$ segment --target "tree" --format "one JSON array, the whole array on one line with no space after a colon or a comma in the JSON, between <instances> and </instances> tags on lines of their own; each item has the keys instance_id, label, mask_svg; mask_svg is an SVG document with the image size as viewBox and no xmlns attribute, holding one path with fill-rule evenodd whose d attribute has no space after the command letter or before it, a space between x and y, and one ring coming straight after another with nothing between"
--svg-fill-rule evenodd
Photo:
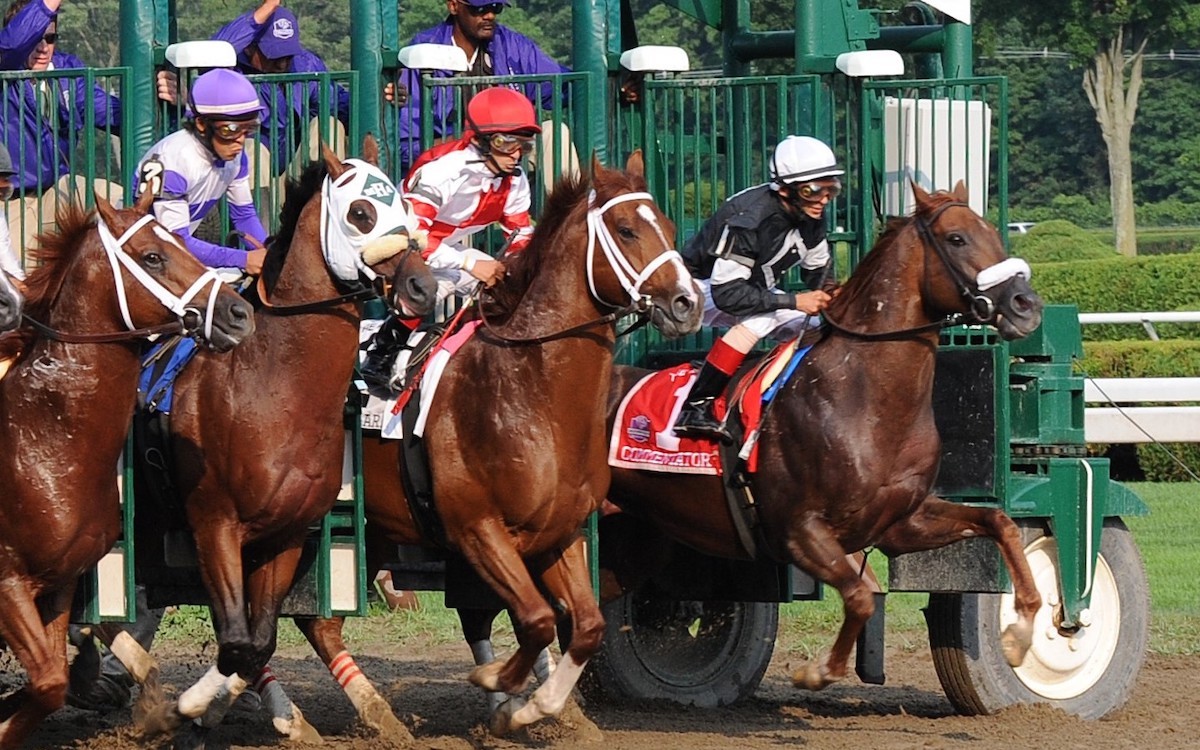
<instances>
[{"instance_id":1,"label":"tree","mask_svg":"<svg viewBox=\"0 0 1200 750\"><path fill-rule=\"evenodd\" d=\"M1035 37L1069 53L1073 64L1083 69L1083 87L1093 108L1107 150L1110 197L1117 251L1125 255L1137 254L1131 141L1143 79L1144 56L1151 41L1164 47L1200 30L1200 8L1190 0L1062 0L1053 4L1041 0L995 0L977 4L981 19L1018 19Z\"/></svg>"}]
</instances>

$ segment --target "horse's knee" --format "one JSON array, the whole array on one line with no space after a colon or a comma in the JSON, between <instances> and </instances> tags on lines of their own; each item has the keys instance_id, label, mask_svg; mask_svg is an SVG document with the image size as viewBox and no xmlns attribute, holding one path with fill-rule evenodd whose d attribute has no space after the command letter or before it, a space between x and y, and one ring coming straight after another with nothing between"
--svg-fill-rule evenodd
<instances>
[{"instance_id":1,"label":"horse's knee","mask_svg":"<svg viewBox=\"0 0 1200 750\"><path fill-rule=\"evenodd\" d=\"M47 713L52 713L65 705L68 686L68 680L65 673L39 679L31 682L27 688L27 693L32 701Z\"/></svg>"},{"instance_id":2,"label":"horse's knee","mask_svg":"<svg viewBox=\"0 0 1200 750\"><path fill-rule=\"evenodd\" d=\"M521 622L516 634L519 644L523 647L538 651L552 644L556 635L556 619L552 610L548 607L541 607L534 616Z\"/></svg>"},{"instance_id":3,"label":"horse's knee","mask_svg":"<svg viewBox=\"0 0 1200 750\"><path fill-rule=\"evenodd\" d=\"M846 618L853 621L864 622L870 619L874 611L875 605L875 600L872 590L859 582L841 592Z\"/></svg>"},{"instance_id":4,"label":"horse's knee","mask_svg":"<svg viewBox=\"0 0 1200 750\"><path fill-rule=\"evenodd\" d=\"M589 658L599 650L605 630L605 622L598 609L593 612L577 617L572 635L571 651L580 657Z\"/></svg>"}]
</instances>

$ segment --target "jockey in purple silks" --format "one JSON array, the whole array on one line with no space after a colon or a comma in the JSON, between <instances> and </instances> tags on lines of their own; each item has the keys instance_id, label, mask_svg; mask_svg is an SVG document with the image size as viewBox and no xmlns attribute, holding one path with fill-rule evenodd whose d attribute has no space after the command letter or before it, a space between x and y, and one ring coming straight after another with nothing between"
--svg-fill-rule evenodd
<instances>
[{"instance_id":1,"label":"jockey in purple silks","mask_svg":"<svg viewBox=\"0 0 1200 750\"><path fill-rule=\"evenodd\" d=\"M180 130L155 143L139 163L136 175L138 192L149 189L157 196L152 208L156 219L168 229L183 236L187 248L207 266L240 269L252 274L260 273L265 253L266 232L255 210L249 180L249 161L244 149L247 138L259 131L262 107L255 88L243 74L229 69L214 69L198 77L189 92L191 120ZM192 234L223 195L227 200L232 224L250 248L249 252L205 241Z\"/></svg>"}]
</instances>

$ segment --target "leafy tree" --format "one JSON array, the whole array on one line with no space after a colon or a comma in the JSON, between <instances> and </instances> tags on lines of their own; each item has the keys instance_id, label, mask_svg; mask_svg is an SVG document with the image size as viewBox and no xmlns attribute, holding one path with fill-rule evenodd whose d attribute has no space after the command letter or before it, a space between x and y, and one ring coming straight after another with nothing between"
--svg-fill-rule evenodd
<instances>
[{"instance_id":1,"label":"leafy tree","mask_svg":"<svg viewBox=\"0 0 1200 750\"><path fill-rule=\"evenodd\" d=\"M1094 110L1108 154L1108 168L1114 232L1118 251L1126 255L1136 255L1136 242L1131 141L1143 79L1145 53L1151 40L1163 45L1200 31L1200 7L1188 0L1064 0L1049 4L1041 0L994 0L979 7L980 17L1000 20L1010 18L1018 20L1038 39L1070 53L1072 64L1083 68L1083 87Z\"/></svg>"}]
</instances>

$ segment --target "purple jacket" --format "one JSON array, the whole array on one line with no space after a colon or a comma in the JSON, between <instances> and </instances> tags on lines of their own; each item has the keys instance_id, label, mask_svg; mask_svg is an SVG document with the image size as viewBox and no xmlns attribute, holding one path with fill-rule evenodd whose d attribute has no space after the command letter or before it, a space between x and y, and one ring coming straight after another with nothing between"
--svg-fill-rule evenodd
<instances>
[{"instance_id":1,"label":"purple jacket","mask_svg":"<svg viewBox=\"0 0 1200 750\"><path fill-rule=\"evenodd\" d=\"M319 115L320 85L315 81L289 83L262 83L257 86L260 99L266 109L260 136L271 153L274 173L279 174L285 170L301 141L301 129L307 129L309 120ZM236 18L216 32L212 38L229 42L238 53L239 70L246 74L260 73L251 67L245 49L260 38L268 26L254 22L254 10ZM328 68L319 56L305 48L292 58L288 73L326 72ZM345 88L332 84L328 100L335 106L338 119L345 124L349 124L350 106L350 93ZM290 110L287 102L290 95Z\"/></svg>"},{"instance_id":2,"label":"purple jacket","mask_svg":"<svg viewBox=\"0 0 1200 750\"><path fill-rule=\"evenodd\" d=\"M494 37L487 47L491 55L495 75L558 74L572 71L551 58L531 39L497 22ZM407 88L409 100L399 111L398 136L402 170L405 174L422 150L420 134L421 91L419 71L404 69L401 73L401 83ZM454 98L446 89L438 87L431 90L432 103L433 139L437 139L455 133L455 126L461 115L454 112ZM453 20L449 17L439 25L417 33L408 44L430 43L453 44ZM543 109L551 109L554 105L556 94L551 82L540 84L526 84L524 94L536 103L540 101ZM433 76L447 78L453 75L450 71L433 71Z\"/></svg>"},{"instance_id":3,"label":"purple jacket","mask_svg":"<svg viewBox=\"0 0 1200 750\"><path fill-rule=\"evenodd\" d=\"M48 121L43 115L33 81L11 80L0 82L0 136L12 157L18 172L14 177L14 185L23 190L41 192L53 186L59 177L70 172L70 164L74 143L85 124L85 112L89 107L94 111L96 127L110 130L119 127L121 120L121 102L96 83L89 91L84 78L56 78L50 84L57 95L56 121ZM7 26L0 30L0 68L7 70L25 70L28 59L54 17L40 0L35 0L20 10ZM80 58L56 50L51 57L54 70L86 68Z\"/></svg>"}]
</instances>

